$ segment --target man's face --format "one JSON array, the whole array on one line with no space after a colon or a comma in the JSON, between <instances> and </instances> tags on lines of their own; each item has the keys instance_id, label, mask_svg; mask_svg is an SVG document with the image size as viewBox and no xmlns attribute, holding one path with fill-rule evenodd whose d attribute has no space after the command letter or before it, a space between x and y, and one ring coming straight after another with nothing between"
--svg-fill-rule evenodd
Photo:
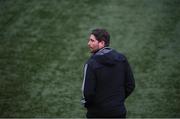
<instances>
[{"instance_id":1,"label":"man's face","mask_svg":"<svg viewBox=\"0 0 180 119\"><path fill-rule=\"evenodd\" d=\"M92 33L89 38L88 45L89 48L91 53L93 53L100 49L99 43L101 43L97 40L96 39L96 38Z\"/></svg>"}]
</instances>

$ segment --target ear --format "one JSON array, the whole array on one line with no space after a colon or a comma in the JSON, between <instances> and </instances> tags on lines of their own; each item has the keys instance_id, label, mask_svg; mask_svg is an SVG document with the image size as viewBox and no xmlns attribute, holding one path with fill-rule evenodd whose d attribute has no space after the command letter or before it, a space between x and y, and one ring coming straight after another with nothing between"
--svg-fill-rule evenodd
<instances>
[{"instance_id":1,"label":"ear","mask_svg":"<svg viewBox=\"0 0 180 119\"><path fill-rule=\"evenodd\" d=\"M99 47L101 48L105 47L105 40L104 42L103 40L99 42Z\"/></svg>"}]
</instances>

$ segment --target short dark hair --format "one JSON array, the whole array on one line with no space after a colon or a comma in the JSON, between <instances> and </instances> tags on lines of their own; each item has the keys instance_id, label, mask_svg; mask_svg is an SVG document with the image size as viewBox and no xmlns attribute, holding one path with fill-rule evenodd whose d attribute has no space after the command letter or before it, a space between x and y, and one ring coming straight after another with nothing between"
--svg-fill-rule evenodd
<instances>
[{"instance_id":1,"label":"short dark hair","mask_svg":"<svg viewBox=\"0 0 180 119\"><path fill-rule=\"evenodd\" d=\"M110 42L110 36L106 29L102 29L99 28L92 30L91 34L93 34L96 38L98 41L104 41L105 42L105 46L109 46Z\"/></svg>"}]
</instances>

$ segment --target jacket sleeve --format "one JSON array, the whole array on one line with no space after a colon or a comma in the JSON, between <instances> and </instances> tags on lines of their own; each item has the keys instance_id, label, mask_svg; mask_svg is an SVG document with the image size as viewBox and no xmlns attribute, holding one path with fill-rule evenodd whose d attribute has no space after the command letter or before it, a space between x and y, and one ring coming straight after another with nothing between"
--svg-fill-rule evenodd
<instances>
[{"instance_id":1,"label":"jacket sleeve","mask_svg":"<svg viewBox=\"0 0 180 119\"><path fill-rule=\"evenodd\" d=\"M125 80L125 96L126 98L132 93L135 88L135 82L134 78L133 73L129 64L127 60L125 62L125 70L126 68L125 75L126 79Z\"/></svg>"},{"instance_id":2,"label":"jacket sleeve","mask_svg":"<svg viewBox=\"0 0 180 119\"><path fill-rule=\"evenodd\" d=\"M96 77L94 72L92 68L92 67L87 64L86 63L86 68L84 72L84 82L83 86L84 84L84 89L83 91L85 102L84 106L87 107L91 106L93 103L94 98L95 94L96 81Z\"/></svg>"}]
</instances>

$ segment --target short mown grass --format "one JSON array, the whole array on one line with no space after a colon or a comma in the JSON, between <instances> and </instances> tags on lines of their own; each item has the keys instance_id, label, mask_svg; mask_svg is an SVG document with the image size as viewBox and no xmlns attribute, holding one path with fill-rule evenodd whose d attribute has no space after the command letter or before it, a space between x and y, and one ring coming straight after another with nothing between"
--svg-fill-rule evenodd
<instances>
[{"instance_id":1,"label":"short mown grass","mask_svg":"<svg viewBox=\"0 0 180 119\"><path fill-rule=\"evenodd\" d=\"M7 0L1 0L0 3L0 90L0 117L79 117L85 117L86 110L80 105L81 94L82 72L84 63L90 55L87 46L87 40L91 30L98 27L105 28L111 33L111 47L123 53L127 56L133 70L136 82L136 88L132 95L126 100L126 104L128 112L127 117L180 117L180 100L180 87L180 77L179 73L180 69L180 46L179 48L180 40L180 1L178 0L94 0L78 0L74 1L70 0L38 0L17 0L13 1Z\"/></svg>"}]
</instances>

